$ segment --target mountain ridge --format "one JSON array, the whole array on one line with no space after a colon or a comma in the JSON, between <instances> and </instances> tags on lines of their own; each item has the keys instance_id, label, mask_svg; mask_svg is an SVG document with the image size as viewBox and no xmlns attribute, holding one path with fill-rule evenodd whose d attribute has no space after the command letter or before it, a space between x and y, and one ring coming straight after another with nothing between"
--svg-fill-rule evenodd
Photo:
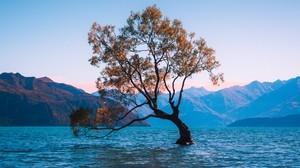
<instances>
[{"instance_id":1,"label":"mountain ridge","mask_svg":"<svg viewBox=\"0 0 300 168\"><path fill-rule=\"evenodd\" d=\"M245 106L235 109L229 113L237 119L242 119L252 117L278 117L290 114L293 114L298 112L300 108L298 108L293 112L291 113L287 112L283 114L284 110L280 109L277 111L281 114L277 114L279 113L272 115L262 115L265 114L270 113L268 112L275 110L274 108L275 108L279 105L285 102L295 102L300 107L300 77L295 77L297 78L293 78L286 82L286 84L271 92L267 94L263 95ZM257 109L254 113L253 109Z\"/></svg>"},{"instance_id":2,"label":"mountain ridge","mask_svg":"<svg viewBox=\"0 0 300 168\"><path fill-rule=\"evenodd\" d=\"M245 118L264 117L281 117L287 115L300 113L300 76L286 81L278 80L271 82L263 82L255 81L243 86L235 86L215 91L209 91L202 87L198 88L193 87L185 90L183 93L183 97L180 108L180 116L185 123L189 126L225 126L237 120ZM7 103L13 100L24 106L29 104L30 108L25 109L25 111L35 111L38 109L44 109L41 113L32 114L31 116L48 115L51 121L49 124L57 124L58 118L66 124L68 116L64 115L60 112L61 108L69 111L78 106L99 107L97 96L86 93L82 90L66 84L60 83L56 83L47 77L38 78L32 77L26 77L22 78L22 74L2 73L0 76L0 100L5 100L0 103L0 124L5 122L9 123L10 119L4 119L3 109L7 111L10 105L14 111L19 111L12 102L9 106ZM159 97L158 106L167 112L172 112L168 105L168 94L163 94ZM144 107L134 114L138 116L144 116L153 112L148 107ZM147 122L154 126L160 126L169 125L164 121L155 119L151 119ZM137 95L137 101L144 102L143 97ZM29 96L30 93L34 95ZM40 101L46 99L47 101Z\"/></svg>"},{"instance_id":3,"label":"mountain ridge","mask_svg":"<svg viewBox=\"0 0 300 168\"><path fill-rule=\"evenodd\" d=\"M39 78L31 77L25 77L18 73L2 73L0 76L0 125L29 126L42 125L46 126L65 125L69 125L69 116L72 111L82 107L92 109L95 114L97 108L102 106L98 98L79 89L67 84L54 82L48 77ZM124 124L133 118L138 116L131 114L123 121L119 124ZM147 125L147 122L137 122L136 125Z\"/></svg>"},{"instance_id":4,"label":"mountain ridge","mask_svg":"<svg viewBox=\"0 0 300 168\"><path fill-rule=\"evenodd\" d=\"M264 82L254 81L246 85L242 86L234 86L216 91L203 96L195 97L191 99L188 97L183 97L182 103L180 107L180 114L182 119L187 125L192 126L225 126L235 121L236 120L241 119L239 115L234 115L233 111L238 111L243 108L244 108L263 96L274 95L272 99L278 99L278 105L274 104L271 106L269 111L260 111L256 114L250 112L252 111L257 111L257 106L251 106L249 111L247 117L256 117L260 116L269 117L277 117L284 116L290 114L296 114L300 113L300 97L292 98L296 95L286 95L287 99L284 99L282 103L279 95L272 93L277 91L281 88L283 93L289 93L293 92L299 95L298 93L290 89L290 87L282 87L294 81L294 88L299 90L300 84L296 85L295 79L297 81L300 77L295 77L297 78L292 78L286 81L277 80L273 82ZM266 99L264 104L266 105L270 98ZM170 110L170 107L161 107L164 109ZM158 120L155 122L149 122L152 123L157 124ZM277 111L276 116L274 111L278 110ZM159 124L164 125L160 121Z\"/></svg>"}]
</instances>

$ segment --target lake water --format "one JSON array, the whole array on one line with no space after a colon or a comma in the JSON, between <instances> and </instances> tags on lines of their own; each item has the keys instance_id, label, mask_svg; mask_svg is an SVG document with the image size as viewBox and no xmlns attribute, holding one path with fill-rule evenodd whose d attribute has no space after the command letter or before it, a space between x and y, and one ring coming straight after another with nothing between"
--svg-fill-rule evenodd
<instances>
[{"instance_id":1,"label":"lake water","mask_svg":"<svg viewBox=\"0 0 300 168\"><path fill-rule=\"evenodd\" d=\"M83 137L77 138L73 136L70 127L0 127L0 167L274 167L278 166L291 167L300 167L300 128L191 128L196 145L188 146L185 147L174 144L178 136L177 130L173 128L137 127L128 128L114 134L104 139L100 139Z\"/></svg>"}]
</instances>

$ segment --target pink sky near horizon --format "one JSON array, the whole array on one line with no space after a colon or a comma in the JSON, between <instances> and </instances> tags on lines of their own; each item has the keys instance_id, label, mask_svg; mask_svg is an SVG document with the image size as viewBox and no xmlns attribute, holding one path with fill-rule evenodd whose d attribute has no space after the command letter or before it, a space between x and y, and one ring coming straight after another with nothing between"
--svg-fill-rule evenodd
<instances>
[{"instance_id":1,"label":"pink sky near horizon","mask_svg":"<svg viewBox=\"0 0 300 168\"><path fill-rule=\"evenodd\" d=\"M209 80L208 82L196 85L195 84L191 82L187 82L185 86L185 90L186 89L193 87L199 88L202 87L210 91L215 91L227 88L238 85L241 86L248 84L249 83L235 82L226 82L226 81L217 86L218 85L212 85L212 84ZM67 81L63 79L64 80L55 80L55 81L72 85L73 86L84 90L85 92L90 93L96 92L97 90L95 82L85 82L87 83L81 82ZM178 84L175 86L177 90L182 86Z\"/></svg>"}]
</instances>

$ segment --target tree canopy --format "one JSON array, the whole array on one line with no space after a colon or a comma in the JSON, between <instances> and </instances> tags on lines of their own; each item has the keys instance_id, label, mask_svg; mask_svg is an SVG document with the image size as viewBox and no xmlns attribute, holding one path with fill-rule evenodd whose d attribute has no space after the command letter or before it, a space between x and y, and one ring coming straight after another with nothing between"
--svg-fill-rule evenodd
<instances>
[{"instance_id":1,"label":"tree canopy","mask_svg":"<svg viewBox=\"0 0 300 168\"><path fill-rule=\"evenodd\" d=\"M179 128L181 138L183 137L184 127L188 130L187 126L180 121L179 116L179 107L181 103L183 90L188 79L193 75L207 71L213 84L218 84L219 81L223 81L223 73L216 74L212 71L219 67L220 63L216 59L215 54L215 50L208 46L206 42L203 38L195 38L195 33L189 33L184 29L180 20L176 19L172 20L168 17L164 17L158 7L154 6L150 6L141 12L132 12L128 18L125 26L117 30L114 26L108 25L102 26L96 23L93 24L88 35L88 41L93 50L93 54L90 60L91 65L101 68L101 74L97 81L97 87L101 96L102 103L102 107L98 109L95 119L95 125L104 125L113 131L121 129L136 121L143 120L152 117L170 120ZM116 127L118 122L132 112L143 106L146 106L154 112L142 118L137 118L128 124L120 127ZM158 96L163 92L168 94L168 102L173 112L166 112L158 108ZM143 103L138 103L135 98L136 95L142 95L145 99ZM187 143L193 142L190 135L190 137L181 139ZM177 91L180 96L174 96ZM108 101L115 103L108 103Z\"/></svg>"}]
</instances>

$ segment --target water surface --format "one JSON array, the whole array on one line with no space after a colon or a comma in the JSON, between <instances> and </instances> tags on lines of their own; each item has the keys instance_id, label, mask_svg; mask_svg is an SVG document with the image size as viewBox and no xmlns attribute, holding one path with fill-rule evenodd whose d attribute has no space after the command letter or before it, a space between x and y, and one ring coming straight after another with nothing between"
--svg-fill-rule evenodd
<instances>
[{"instance_id":1,"label":"water surface","mask_svg":"<svg viewBox=\"0 0 300 168\"><path fill-rule=\"evenodd\" d=\"M82 137L78 138L74 137L69 127L0 127L0 167L121 167L199 167L270 167L277 166L296 167L300 166L300 128L191 128L196 145L184 147L174 144L179 135L175 128L133 127L125 129L108 137L103 139Z\"/></svg>"}]
</instances>

